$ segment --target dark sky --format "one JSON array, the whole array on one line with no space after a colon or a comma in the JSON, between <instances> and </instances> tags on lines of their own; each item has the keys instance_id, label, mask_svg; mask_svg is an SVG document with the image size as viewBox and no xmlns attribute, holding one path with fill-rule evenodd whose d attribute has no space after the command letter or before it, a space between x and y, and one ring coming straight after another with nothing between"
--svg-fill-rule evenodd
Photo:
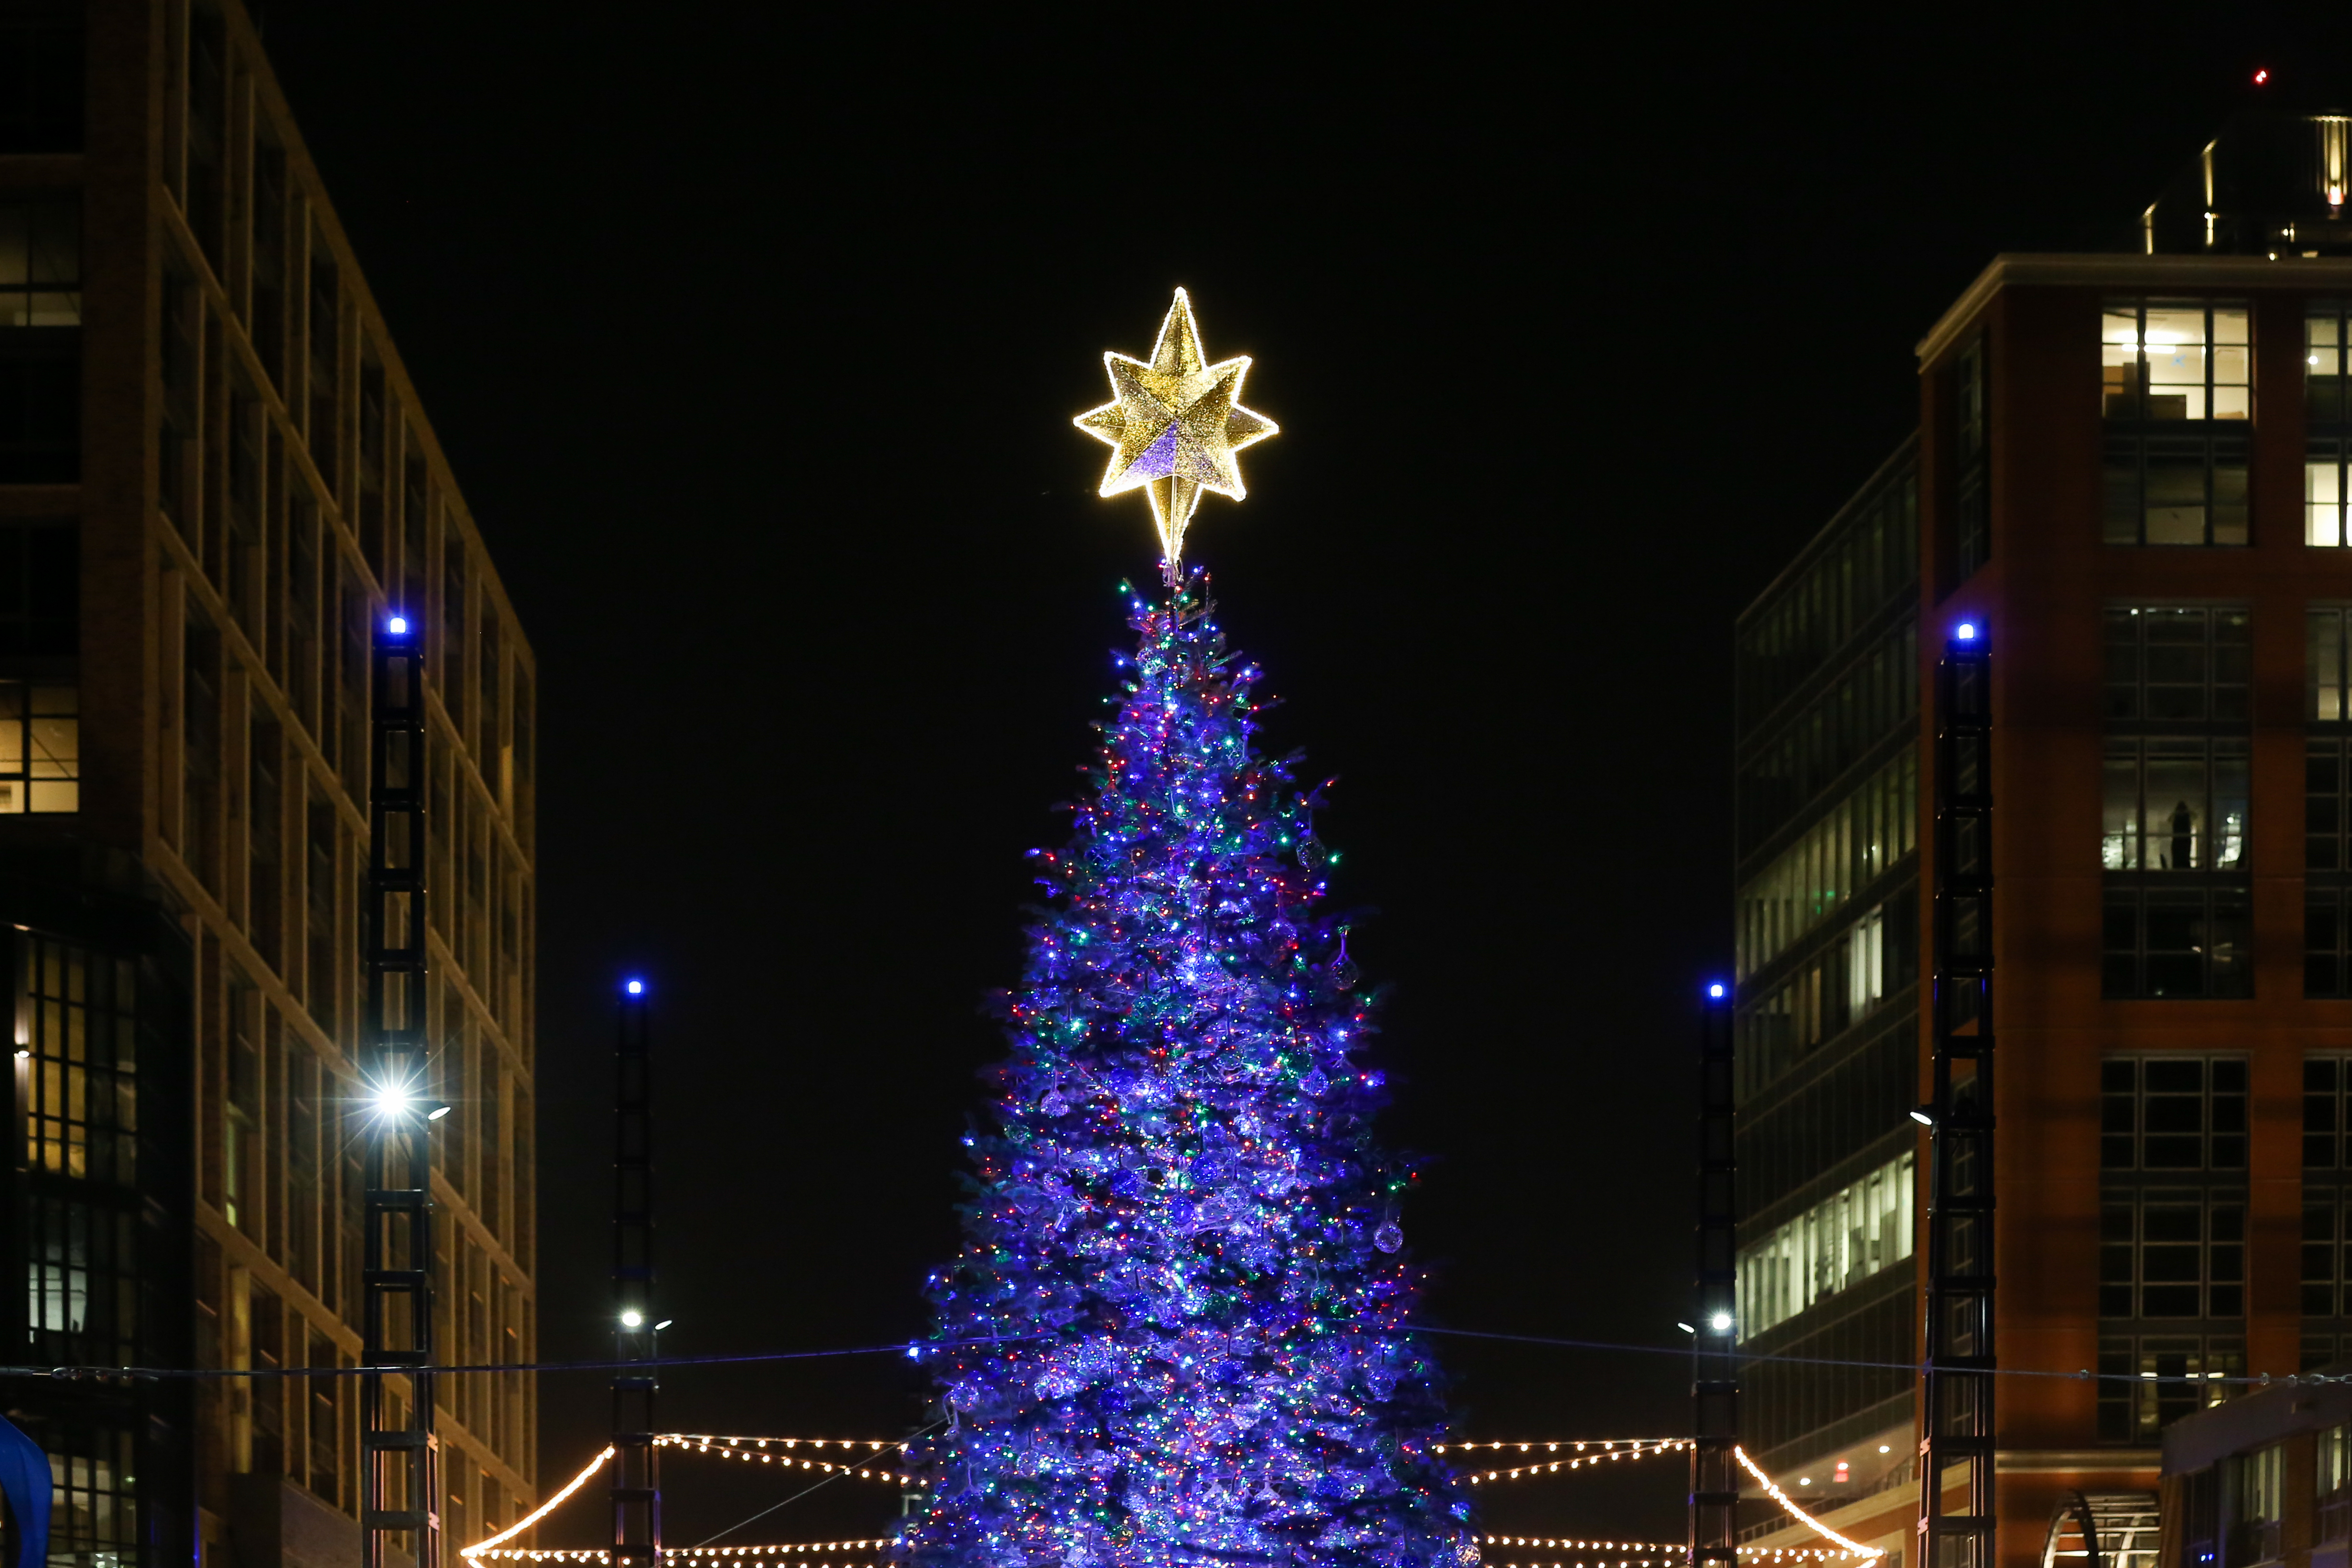
<instances>
[{"instance_id":1,"label":"dark sky","mask_svg":"<svg viewBox=\"0 0 2352 1568\"><path fill-rule=\"evenodd\" d=\"M1446 1325L1675 1346L1688 1292L1693 994L1728 961L1731 619L1915 423L1914 342L1997 250L2104 247L2273 69L2282 99L2325 99L2347 42L2266 6L1934 12L1935 29L1853 7L1837 22L1661 6L1548 13L1149 7L1043 13L888 7L265 0L265 42L541 661L541 1343L551 1357L605 1348L612 986L641 970L657 989L663 1280L680 1354L870 1345L920 1331L919 1277L952 1251L956 1141L997 1043L982 999L1016 978L1026 848L1053 837L1125 632L1115 585L1153 560L1142 502L1095 498L1103 450L1067 422L1103 397L1102 350L1145 353L1173 285L1192 289L1210 353L1256 355L1247 397L1284 431L1247 455L1248 503L1207 502L1192 534L1234 638L1271 671L1275 740L1341 780L1324 816L1367 974L1395 985L1381 1054L1402 1091L1391 1134L1435 1162L1406 1223ZM1613 1437L1684 1429L1677 1359L1450 1343L1465 1436ZM905 1362L875 1358L673 1375L664 1424L721 1432L895 1435L921 1394ZM1591 1536L1678 1536L1680 1473L1665 1461L1490 1496L1495 1529ZM685 1459L669 1469L669 1540L690 1545L788 1489ZM556 1485L604 1440L602 1380L572 1375L542 1387L543 1482ZM870 1532L895 1498L838 1485L730 1539L790 1542ZM541 1539L593 1542L593 1505Z\"/></svg>"}]
</instances>

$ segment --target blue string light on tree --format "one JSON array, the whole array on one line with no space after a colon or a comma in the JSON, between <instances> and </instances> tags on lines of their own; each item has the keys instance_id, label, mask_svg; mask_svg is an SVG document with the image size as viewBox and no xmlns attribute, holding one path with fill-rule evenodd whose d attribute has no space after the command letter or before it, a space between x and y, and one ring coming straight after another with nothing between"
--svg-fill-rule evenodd
<instances>
[{"instance_id":1,"label":"blue string light on tree","mask_svg":"<svg viewBox=\"0 0 2352 1568\"><path fill-rule=\"evenodd\" d=\"M1468 1502L1448 1467L1438 1374L1407 1328L1417 1275L1404 1254L1398 1204L1413 1174L1373 1140L1383 1076L1355 1059L1372 1026L1341 928L1324 909L1329 856L1312 831L1318 798L1255 748L1257 668L1225 647L1200 570L1180 571L1165 598L1129 595L1138 648L1066 847L1033 852L1051 905L1032 931L1024 982L1005 1001L1011 1053L993 1071L992 1126L974 1135L961 1256L930 1280L935 1348L914 1347L933 1368L953 1423L924 1460L933 1495L894 1553L928 1568L1224 1568L1251 1563L1367 1568L1460 1568L1477 1560ZM1202 357L1181 295L1166 328Z\"/></svg>"}]
</instances>

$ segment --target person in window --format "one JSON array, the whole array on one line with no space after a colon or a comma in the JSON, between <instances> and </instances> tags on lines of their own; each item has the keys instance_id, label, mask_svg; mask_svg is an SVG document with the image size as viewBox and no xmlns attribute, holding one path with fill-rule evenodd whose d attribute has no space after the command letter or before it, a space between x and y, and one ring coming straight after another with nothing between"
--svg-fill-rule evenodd
<instances>
[{"instance_id":1,"label":"person in window","mask_svg":"<svg viewBox=\"0 0 2352 1568\"><path fill-rule=\"evenodd\" d=\"M2170 816L2171 847L2168 868L2179 870L2191 869L2195 814L2185 800L2179 802Z\"/></svg>"}]
</instances>

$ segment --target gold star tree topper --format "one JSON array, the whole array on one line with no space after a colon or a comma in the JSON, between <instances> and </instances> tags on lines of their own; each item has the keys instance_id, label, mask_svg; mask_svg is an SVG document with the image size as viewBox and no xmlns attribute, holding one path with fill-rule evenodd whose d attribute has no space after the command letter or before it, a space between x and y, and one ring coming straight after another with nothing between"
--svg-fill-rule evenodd
<instances>
[{"instance_id":1,"label":"gold star tree topper","mask_svg":"<svg viewBox=\"0 0 2352 1568\"><path fill-rule=\"evenodd\" d=\"M1241 405L1238 398L1251 359L1239 357L1207 365L1187 293L1180 287L1162 324L1149 364L1111 350L1103 356L1114 400L1076 417L1075 424L1114 448L1098 494L1107 497L1138 488L1147 489L1162 548L1164 571L1170 583L1178 582L1184 533L1204 489L1238 500L1247 495L1235 454L1278 431L1275 422Z\"/></svg>"}]
</instances>

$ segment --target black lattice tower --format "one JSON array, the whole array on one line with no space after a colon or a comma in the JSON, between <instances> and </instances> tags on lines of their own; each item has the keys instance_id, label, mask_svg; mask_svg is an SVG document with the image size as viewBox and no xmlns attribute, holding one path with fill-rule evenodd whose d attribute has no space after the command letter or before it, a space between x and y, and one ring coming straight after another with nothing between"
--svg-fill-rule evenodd
<instances>
[{"instance_id":1,"label":"black lattice tower","mask_svg":"<svg viewBox=\"0 0 2352 1568\"><path fill-rule=\"evenodd\" d=\"M434 1428L430 1124L442 1113L432 1102L425 1024L425 774L422 648L410 622L395 615L380 623L373 646L370 854L362 936L366 976L362 1075L374 1103L367 1138L362 1270L363 1374L361 1382L361 1499L363 1568L384 1568L387 1544L418 1568L439 1568L439 1454Z\"/></svg>"},{"instance_id":2,"label":"black lattice tower","mask_svg":"<svg viewBox=\"0 0 2352 1568\"><path fill-rule=\"evenodd\" d=\"M1990 669L1987 640L1977 627L1963 625L1949 642L1937 670L1931 1079L1924 1113L1929 1128L1918 1561L1919 1568L1992 1568L1995 1542L1994 1021L1992 1014ZM1959 1492L1958 1510L1948 1512L1948 1493Z\"/></svg>"},{"instance_id":3,"label":"black lattice tower","mask_svg":"<svg viewBox=\"0 0 2352 1568\"><path fill-rule=\"evenodd\" d=\"M616 1362L641 1362L653 1357L657 1339L655 1285L648 1000L643 980L631 979L621 989L617 1029L613 1288ZM655 1368L622 1366L612 1379L614 1468L609 1493L613 1517L612 1565L640 1564L652 1568L661 1557L660 1489L654 1412L658 1384Z\"/></svg>"},{"instance_id":4,"label":"black lattice tower","mask_svg":"<svg viewBox=\"0 0 2352 1568\"><path fill-rule=\"evenodd\" d=\"M1690 1469L1688 1560L1693 1568L1738 1568L1736 1511L1740 1490L1737 1451L1739 1385L1737 1358L1737 1225L1734 1115L1733 1001L1728 985L1709 986L1701 1018L1699 1061L1699 1131L1693 1399L1694 1439Z\"/></svg>"}]
</instances>

